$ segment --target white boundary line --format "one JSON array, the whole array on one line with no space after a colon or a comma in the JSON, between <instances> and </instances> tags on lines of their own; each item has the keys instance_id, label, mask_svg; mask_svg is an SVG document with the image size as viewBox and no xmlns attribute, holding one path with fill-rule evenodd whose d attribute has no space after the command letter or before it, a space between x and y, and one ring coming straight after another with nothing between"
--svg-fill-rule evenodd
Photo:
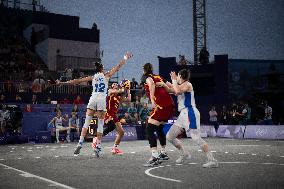
<instances>
[{"instance_id":1,"label":"white boundary line","mask_svg":"<svg viewBox=\"0 0 284 189\"><path fill-rule=\"evenodd\" d=\"M157 176L150 173L150 171L156 169L164 167L165 166L157 166L159 167L155 167L145 170L145 174L151 177L157 178L169 181L178 182L179 182L180 184L181 180L177 180L169 178Z\"/></svg>"},{"instance_id":2,"label":"white boundary line","mask_svg":"<svg viewBox=\"0 0 284 189\"><path fill-rule=\"evenodd\" d=\"M164 165L166 166L161 166L150 168L146 170L145 169L145 174L151 177L152 177L164 180L176 182L182 182L181 180L177 180L169 178L158 176L151 174L150 171L156 169L166 167L170 167L171 165ZM267 165L273 165L284 166L284 164L272 163L265 163L249 162L217 162L220 164L250 164ZM197 163L189 163L189 165L195 165L199 163ZM183 165L181 164L176 164L174 165L173 166Z\"/></svg>"},{"instance_id":3,"label":"white boundary line","mask_svg":"<svg viewBox=\"0 0 284 189\"><path fill-rule=\"evenodd\" d=\"M8 166L4 164L0 163L0 165L6 168L7 169L11 169L13 170L21 173L20 175L25 177L29 177L36 178L40 180L42 180L48 183L51 183L52 185L67 189L75 189L75 188L65 185L49 179L38 176L24 171Z\"/></svg>"}]
</instances>

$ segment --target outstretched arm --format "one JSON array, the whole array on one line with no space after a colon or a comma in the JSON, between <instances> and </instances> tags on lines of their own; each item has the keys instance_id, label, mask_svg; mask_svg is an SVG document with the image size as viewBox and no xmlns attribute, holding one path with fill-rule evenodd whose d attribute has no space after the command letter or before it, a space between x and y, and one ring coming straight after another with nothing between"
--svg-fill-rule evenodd
<instances>
[{"instance_id":1,"label":"outstretched arm","mask_svg":"<svg viewBox=\"0 0 284 189\"><path fill-rule=\"evenodd\" d=\"M70 80L65 82L61 82L57 80L57 82L55 83L60 84L74 84L72 85L78 84L84 82L92 81L93 77L91 76L87 76L87 77L76 79Z\"/></svg>"},{"instance_id":2,"label":"outstretched arm","mask_svg":"<svg viewBox=\"0 0 284 189\"><path fill-rule=\"evenodd\" d=\"M175 93L172 85L170 82L166 81L166 83L164 82L158 82L156 83L156 87L164 87L168 93Z\"/></svg>"},{"instance_id":3,"label":"outstretched arm","mask_svg":"<svg viewBox=\"0 0 284 189\"><path fill-rule=\"evenodd\" d=\"M133 55L131 53L127 53L123 56L125 57L119 62L119 64L114 67L108 72L104 75L108 78L108 79L112 77L112 75L118 71L119 71L120 68L125 64L127 60L131 58Z\"/></svg>"},{"instance_id":4,"label":"outstretched arm","mask_svg":"<svg viewBox=\"0 0 284 189\"><path fill-rule=\"evenodd\" d=\"M108 92L109 95L114 94L119 94L124 93L125 89L124 91L124 88L120 89L109 89Z\"/></svg>"}]
</instances>

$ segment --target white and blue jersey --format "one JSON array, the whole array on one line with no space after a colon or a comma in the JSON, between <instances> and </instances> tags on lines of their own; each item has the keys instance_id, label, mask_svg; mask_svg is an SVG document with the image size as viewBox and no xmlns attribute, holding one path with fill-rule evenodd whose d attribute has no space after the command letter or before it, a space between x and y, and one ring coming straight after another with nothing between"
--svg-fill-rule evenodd
<instances>
[{"instance_id":1,"label":"white and blue jersey","mask_svg":"<svg viewBox=\"0 0 284 189\"><path fill-rule=\"evenodd\" d=\"M103 73L96 73L93 77L92 81L93 91L88 104L87 107L89 109L96 110L94 111L101 110L106 111L106 100L108 88L108 81Z\"/></svg>"},{"instance_id":2,"label":"white and blue jersey","mask_svg":"<svg viewBox=\"0 0 284 189\"><path fill-rule=\"evenodd\" d=\"M200 129L200 113L196 107L194 95L194 91L193 90L190 92L186 92L179 95L178 96L178 111L180 111L180 113L176 122L174 123L177 125L183 128L187 131L190 129Z\"/></svg>"}]
</instances>

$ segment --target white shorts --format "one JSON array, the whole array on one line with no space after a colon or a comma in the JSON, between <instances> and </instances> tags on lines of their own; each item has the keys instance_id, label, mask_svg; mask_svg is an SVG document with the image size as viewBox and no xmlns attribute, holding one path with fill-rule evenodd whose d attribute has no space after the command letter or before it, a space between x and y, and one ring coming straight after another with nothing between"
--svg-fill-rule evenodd
<instances>
[{"instance_id":1,"label":"white shorts","mask_svg":"<svg viewBox=\"0 0 284 189\"><path fill-rule=\"evenodd\" d=\"M197 108L193 107L189 108L185 108L181 110L179 115L174 125L184 128L186 131L187 132L191 129L196 129L200 130L200 114Z\"/></svg>"},{"instance_id":2,"label":"white shorts","mask_svg":"<svg viewBox=\"0 0 284 189\"><path fill-rule=\"evenodd\" d=\"M87 106L88 109L91 109L97 111L99 110L106 111L106 96L104 95L92 95L89 100L89 102Z\"/></svg>"}]
</instances>

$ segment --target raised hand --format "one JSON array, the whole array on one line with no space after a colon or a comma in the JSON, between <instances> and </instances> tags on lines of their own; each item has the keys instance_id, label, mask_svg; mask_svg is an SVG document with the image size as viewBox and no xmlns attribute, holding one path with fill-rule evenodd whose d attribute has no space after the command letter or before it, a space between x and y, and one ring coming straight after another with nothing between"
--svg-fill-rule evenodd
<instances>
[{"instance_id":1,"label":"raised hand","mask_svg":"<svg viewBox=\"0 0 284 189\"><path fill-rule=\"evenodd\" d=\"M133 57L133 54L129 52L127 52L124 56L124 60L128 60Z\"/></svg>"},{"instance_id":2,"label":"raised hand","mask_svg":"<svg viewBox=\"0 0 284 189\"><path fill-rule=\"evenodd\" d=\"M170 75L172 80L177 80L177 76L175 72L173 71L171 71Z\"/></svg>"}]
</instances>

